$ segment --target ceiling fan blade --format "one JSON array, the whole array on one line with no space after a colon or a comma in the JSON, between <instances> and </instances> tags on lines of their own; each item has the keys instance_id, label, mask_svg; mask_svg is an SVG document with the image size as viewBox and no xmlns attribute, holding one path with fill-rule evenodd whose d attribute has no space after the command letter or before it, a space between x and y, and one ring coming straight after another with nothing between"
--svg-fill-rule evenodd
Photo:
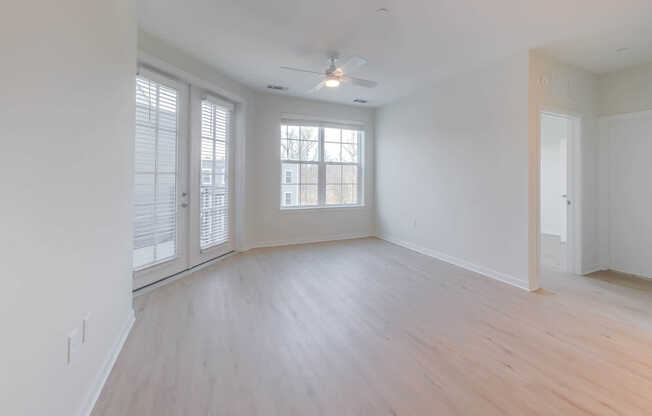
<instances>
[{"instance_id":1,"label":"ceiling fan blade","mask_svg":"<svg viewBox=\"0 0 652 416\"><path fill-rule=\"evenodd\" d=\"M310 90L309 89L308 93L314 93L318 91L325 86L325 82L327 82L324 80L318 84Z\"/></svg>"},{"instance_id":2,"label":"ceiling fan blade","mask_svg":"<svg viewBox=\"0 0 652 416\"><path fill-rule=\"evenodd\" d=\"M291 71L307 73L314 74L322 76L325 75L323 74L325 73L308 70L296 68L281 66L280 68L285 70L289 70Z\"/></svg>"},{"instance_id":3,"label":"ceiling fan blade","mask_svg":"<svg viewBox=\"0 0 652 416\"><path fill-rule=\"evenodd\" d=\"M351 56L344 62L338 68L341 74L345 74L354 72L354 71L367 63L367 60L358 56Z\"/></svg>"},{"instance_id":4,"label":"ceiling fan blade","mask_svg":"<svg viewBox=\"0 0 652 416\"><path fill-rule=\"evenodd\" d=\"M377 86L378 84L377 82L358 78L348 77L343 77L344 80L356 85L368 88L373 88Z\"/></svg>"}]
</instances>

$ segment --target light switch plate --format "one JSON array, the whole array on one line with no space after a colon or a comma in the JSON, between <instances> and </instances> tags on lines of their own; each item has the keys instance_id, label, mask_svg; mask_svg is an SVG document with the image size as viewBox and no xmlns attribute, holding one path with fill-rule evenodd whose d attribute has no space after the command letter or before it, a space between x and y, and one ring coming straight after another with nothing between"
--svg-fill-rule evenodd
<instances>
[{"instance_id":1,"label":"light switch plate","mask_svg":"<svg viewBox=\"0 0 652 416\"><path fill-rule=\"evenodd\" d=\"M89 329L90 313L87 313L84 317L82 323L82 333L81 340L82 344L86 343L88 340L89 333Z\"/></svg>"}]
</instances>

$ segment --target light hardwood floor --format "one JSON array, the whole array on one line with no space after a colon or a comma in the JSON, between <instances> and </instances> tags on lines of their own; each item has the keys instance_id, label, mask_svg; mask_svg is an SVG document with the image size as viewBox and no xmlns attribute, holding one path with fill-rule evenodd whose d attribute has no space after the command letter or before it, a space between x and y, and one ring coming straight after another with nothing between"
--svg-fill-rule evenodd
<instances>
[{"instance_id":1,"label":"light hardwood floor","mask_svg":"<svg viewBox=\"0 0 652 416\"><path fill-rule=\"evenodd\" d=\"M94 409L93 416L112 415L441 415L652 415L652 286L640 282L624 283L610 276L577 277L546 271L542 280L545 288L533 294L379 240L370 239L254 250L234 256L184 279L134 299L137 321Z\"/></svg>"}]
</instances>

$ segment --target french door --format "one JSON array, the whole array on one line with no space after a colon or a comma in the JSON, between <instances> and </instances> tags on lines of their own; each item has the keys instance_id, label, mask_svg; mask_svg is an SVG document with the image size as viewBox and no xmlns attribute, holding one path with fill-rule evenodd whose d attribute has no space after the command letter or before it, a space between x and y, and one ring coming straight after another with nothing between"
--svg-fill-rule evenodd
<instances>
[{"instance_id":1,"label":"french door","mask_svg":"<svg viewBox=\"0 0 652 416\"><path fill-rule=\"evenodd\" d=\"M152 71L140 69L136 84L136 117L134 179L134 249L133 253L134 289L143 287L232 251L233 215L230 202L232 193L233 163L230 157L233 105L202 90L168 78Z\"/></svg>"},{"instance_id":2,"label":"french door","mask_svg":"<svg viewBox=\"0 0 652 416\"><path fill-rule=\"evenodd\" d=\"M191 86L191 160L197 163L191 163L190 187L193 191L190 199L193 210L190 220L190 231L189 236L191 264L196 265L233 251L232 231L234 227L232 211L234 164L231 150L232 124L234 105L199 88Z\"/></svg>"}]
</instances>

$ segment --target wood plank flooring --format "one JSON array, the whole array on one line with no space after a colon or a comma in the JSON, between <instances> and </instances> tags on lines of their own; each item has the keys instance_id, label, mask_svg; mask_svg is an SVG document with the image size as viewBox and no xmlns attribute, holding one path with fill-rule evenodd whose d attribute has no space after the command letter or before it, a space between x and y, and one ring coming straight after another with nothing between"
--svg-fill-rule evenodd
<instances>
[{"instance_id":1,"label":"wood plank flooring","mask_svg":"<svg viewBox=\"0 0 652 416\"><path fill-rule=\"evenodd\" d=\"M652 292L648 286L619 285L602 278L573 277L556 272L543 275L544 290L530 293L376 239L369 239L253 250L230 258L181 280L134 299L137 321L97 403L93 416L135 415L303 415L652 415Z\"/></svg>"}]
</instances>

